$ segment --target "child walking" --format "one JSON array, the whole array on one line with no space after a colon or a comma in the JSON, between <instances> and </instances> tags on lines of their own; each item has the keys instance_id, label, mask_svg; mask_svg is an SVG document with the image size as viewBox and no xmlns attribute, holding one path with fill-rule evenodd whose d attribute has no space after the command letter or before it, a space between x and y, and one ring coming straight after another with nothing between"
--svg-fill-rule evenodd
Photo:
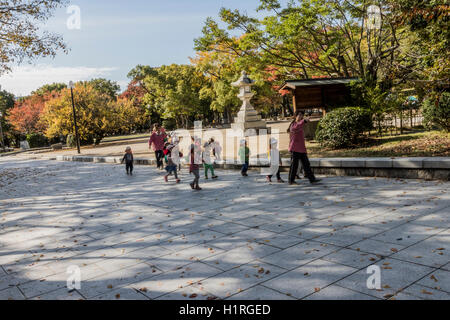
<instances>
[{"instance_id":1,"label":"child walking","mask_svg":"<svg viewBox=\"0 0 450 320\"><path fill-rule=\"evenodd\" d=\"M199 185L200 174L199 173L199 164L201 164L202 158L201 160L202 155L201 148L201 139L192 137L192 143L190 147L190 173L194 173L194 180L190 185L193 190L202 190Z\"/></svg>"},{"instance_id":2,"label":"child walking","mask_svg":"<svg viewBox=\"0 0 450 320\"><path fill-rule=\"evenodd\" d=\"M134 159L131 147L127 147L125 151L125 154L121 161L122 165L125 161L127 175L132 175L133 173L133 167Z\"/></svg>"},{"instance_id":3,"label":"child walking","mask_svg":"<svg viewBox=\"0 0 450 320\"><path fill-rule=\"evenodd\" d=\"M166 169L167 173L164 177L165 182L168 182L168 177L172 174L174 174L176 181L176 183L180 183L180 179L178 178L177 169L177 164L175 164L173 160L173 156L175 145L171 144L167 144L165 150L167 161L167 165L165 169Z\"/></svg>"},{"instance_id":4,"label":"child walking","mask_svg":"<svg viewBox=\"0 0 450 320\"><path fill-rule=\"evenodd\" d=\"M214 138L212 138L209 140L209 144L211 145L213 153L214 156L217 161L221 161L221 157L222 147L221 147L219 142L218 141L216 142Z\"/></svg>"},{"instance_id":5,"label":"child walking","mask_svg":"<svg viewBox=\"0 0 450 320\"><path fill-rule=\"evenodd\" d=\"M181 137L179 138L175 135L174 134L171 138L171 139L173 146L172 150L171 151L171 155L173 163L177 166L179 172L180 170L181 172L181 159L183 156L183 155L180 151L180 145L179 147Z\"/></svg>"},{"instance_id":6,"label":"child walking","mask_svg":"<svg viewBox=\"0 0 450 320\"><path fill-rule=\"evenodd\" d=\"M267 175L267 180L268 182L272 182L271 178L275 175L276 175L278 184L279 183L284 183L284 180L282 180L280 172L281 160L280 153L278 147L278 143L277 139L273 138L270 141L270 164L269 175Z\"/></svg>"},{"instance_id":7,"label":"child walking","mask_svg":"<svg viewBox=\"0 0 450 320\"><path fill-rule=\"evenodd\" d=\"M208 172L211 171L212 179L216 179L219 177L215 175L213 164L211 157L211 147L212 147L210 142L206 142L204 145L203 158L204 167L205 175L205 179L208 179Z\"/></svg>"},{"instance_id":8,"label":"child walking","mask_svg":"<svg viewBox=\"0 0 450 320\"><path fill-rule=\"evenodd\" d=\"M247 142L246 140L242 140L241 142L241 146L238 153L240 160L243 165L241 171L241 175L245 177L249 176L248 175L247 172L249 167L249 163L250 151L248 147L247 146Z\"/></svg>"}]
</instances>

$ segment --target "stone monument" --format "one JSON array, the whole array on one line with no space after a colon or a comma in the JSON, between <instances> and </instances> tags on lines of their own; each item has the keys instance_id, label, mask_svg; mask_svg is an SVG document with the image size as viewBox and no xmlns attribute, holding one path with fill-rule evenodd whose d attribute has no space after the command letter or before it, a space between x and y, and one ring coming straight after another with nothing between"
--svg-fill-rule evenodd
<instances>
[{"instance_id":1,"label":"stone monument","mask_svg":"<svg viewBox=\"0 0 450 320\"><path fill-rule=\"evenodd\" d=\"M256 83L248 77L245 71L243 71L240 78L236 82L232 83L232 86L240 88L240 91L238 97L244 102L240 109L231 126L233 130L242 130L246 136L253 135L257 135L258 131L262 129L268 130L266 123L252 106L250 101L254 95L251 89L251 87Z\"/></svg>"}]
</instances>

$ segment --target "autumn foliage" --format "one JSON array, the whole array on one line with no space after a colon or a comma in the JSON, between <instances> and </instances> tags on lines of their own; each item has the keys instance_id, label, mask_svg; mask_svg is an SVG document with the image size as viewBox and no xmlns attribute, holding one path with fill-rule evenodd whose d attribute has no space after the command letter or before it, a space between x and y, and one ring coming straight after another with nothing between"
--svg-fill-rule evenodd
<instances>
[{"instance_id":1,"label":"autumn foliage","mask_svg":"<svg viewBox=\"0 0 450 320\"><path fill-rule=\"evenodd\" d=\"M37 95L33 95L21 101L17 101L14 107L10 110L8 119L11 124L16 131L22 134L28 134L38 132L43 132L46 128L45 122L41 121L41 114L44 109L45 105L45 97Z\"/></svg>"},{"instance_id":2,"label":"autumn foliage","mask_svg":"<svg viewBox=\"0 0 450 320\"><path fill-rule=\"evenodd\" d=\"M144 110L138 106L134 105L132 101L122 98L116 100L112 99L110 95L101 92L92 85L87 83L78 83L73 91L76 107L77 121L79 129L80 140L83 144L99 143L105 136L125 132L129 132L141 125L146 121ZM69 89L63 89L60 94L46 103L42 115L42 119L46 126L45 135L50 138L74 134L74 127L71 94Z\"/></svg>"}]
</instances>

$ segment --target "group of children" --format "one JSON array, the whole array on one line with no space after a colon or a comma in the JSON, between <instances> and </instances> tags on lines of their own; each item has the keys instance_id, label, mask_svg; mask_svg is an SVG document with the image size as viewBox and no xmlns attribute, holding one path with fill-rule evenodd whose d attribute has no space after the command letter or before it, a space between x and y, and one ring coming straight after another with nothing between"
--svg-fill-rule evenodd
<instances>
[{"instance_id":1,"label":"group of children","mask_svg":"<svg viewBox=\"0 0 450 320\"><path fill-rule=\"evenodd\" d=\"M215 142L213 138L203 144L200 138L192 137L192 142L190 146L188 158L190 173L194 174L194 180L189 184L193 190L202 190L199 185L200 175L200 165L203 163L205 179L209 179L209 173L211 173L211 179L217 179L214 169L214 161L211 156L212 152L216 160L221 160L221 148L219 143ZM181 168L181 161L183 154L180 150L180 146L181 139L175 135L170 135L165 137L164 145L161 157L164 158L166 165L164 179L167 183L170 176L174 175L177 184L181 182L178 175ZM269 152L270 166L268 174L266 178L268 182L272 182L272 177L276 175L278 183L283 183L280 173L281 161L280 153L278 149L278 142L274 137L270 141L270 148ZM238 156L242 164L241 173L242 177L248 177L247 173L249 168L250 150L245 139L243 139L238 152ZM126 164L126 171L128 175L133 175L133 163L134 159L131 147L127 147L122 162ZM162 166L163 159L158 159L158 168Z\"/></svg>"}]
</instances>

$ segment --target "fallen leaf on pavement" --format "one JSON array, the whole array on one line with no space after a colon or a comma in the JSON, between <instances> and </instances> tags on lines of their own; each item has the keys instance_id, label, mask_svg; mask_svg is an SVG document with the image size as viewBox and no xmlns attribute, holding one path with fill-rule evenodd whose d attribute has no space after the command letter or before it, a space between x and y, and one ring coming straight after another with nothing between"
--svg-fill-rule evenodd
<instances>
[{"instance_id":1,"label":"fallen leaf on pavement","mask_svg":"<svg viewBox=\"0 0 450 320\"><path fill-rule=\"evenodd\" d=\"M429 292L424 289L421 291L423 294L431 295L434 293Z\"/></svg>"}]
</instances>

